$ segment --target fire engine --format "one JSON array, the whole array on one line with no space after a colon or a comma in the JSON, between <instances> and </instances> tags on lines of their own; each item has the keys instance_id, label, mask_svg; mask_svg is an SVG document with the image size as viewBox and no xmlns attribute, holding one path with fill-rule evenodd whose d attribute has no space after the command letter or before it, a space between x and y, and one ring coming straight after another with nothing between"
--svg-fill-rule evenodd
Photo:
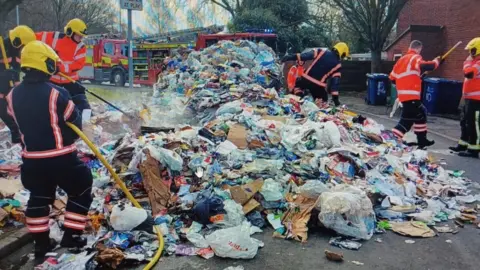
<instances>
[{"instance_id":1,"label":"fire engine","mask_svg":"<svg viewBox=\"0 0 480 270\"><path fill-rule=\"evenodd\" d=\"M200 50L216 43L221 40L233 40L246 39L254 41L262 41L276 50L276 34L270 33L245 33L225 34L217 33L223 29L223 26L211 26L209 27L183 30L162 34L153 35L141 38L134 39L134 43L132 47L132 57L134 69L134 83L142 85L152 85L156 83L159 75L165 68L164 62L165 58L171 56L174 49L185 48L193 48ZM128 45L126 40L120 39L102 34L103 35L89 35L84 41L87 48L86 65L79 73L81 80L88 80L94 83L108 82L117 86L124 86L128 79ZM196 43L191 41L196 39Z\"/></svg>"}]
</instances>

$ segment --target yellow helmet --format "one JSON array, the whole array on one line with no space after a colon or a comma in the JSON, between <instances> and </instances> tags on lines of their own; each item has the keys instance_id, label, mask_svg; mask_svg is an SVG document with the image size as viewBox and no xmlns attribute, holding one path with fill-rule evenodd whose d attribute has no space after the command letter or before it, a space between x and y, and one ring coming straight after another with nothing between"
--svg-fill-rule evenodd
<instances>
[{"instance_id":1,"label":"yellow helmet","mask_svg":"<svg viewBox=\"0 0 480 270\"><path fill-rule=\"evenodd\" d=\"M339 42L334 46L334 50L335 48L339 54L340 58L342 59L346 57L349 57L350 54L348 45L347 44L343 42Z\"/></svg>"},{"instance_id":2,"label":"yellow helmet","mask_svg":"<svg viewBox=\"0 0 480 270\"><path fill-rule=\"evenodd\" d=\"M36 38L35 34L33 30L27 26L24 25L20 25L9 31L9 38L11 42L13 47L18 48L24 46L30 42L36 40Z\"/></svg>"},{"instance_id":3,"label":"yellow helmet","mask_svg":"<svg viewBox=\"0 0 480 270\"><path fill-rule=\"evenodd\" d=\"M468 50L473 57L480 55L480 37L478 37L473 39L467 44L465 50Z\"/></svg>"},{"instance_id":4,"label":"yellow helmet","mask_svg":"<svg viewBox=\"0 0 480 270\"><path fill-rule=\"evenodd\" d=\"M70 37L72 37L74 33L75 34L82 36L86 36L87 34L87 26L83 20L77 18L75 19L73 19L68 22L64 29L65 34Z\"/></svg>"},{"instance_id":5,"label":"yellow helmet","mask_svg":"<svg viewBox=\"0 0 480 270\"><path fill-rule=\"evenodd\" d=\"M50 47L44 43L40 41L32 41L26 45L23 49L21 53L21 68L30 68L41 71L50 75L53 75L56 71L57 61L61 60L60 59L56 52Z\"/></svg>"}]
</instances>

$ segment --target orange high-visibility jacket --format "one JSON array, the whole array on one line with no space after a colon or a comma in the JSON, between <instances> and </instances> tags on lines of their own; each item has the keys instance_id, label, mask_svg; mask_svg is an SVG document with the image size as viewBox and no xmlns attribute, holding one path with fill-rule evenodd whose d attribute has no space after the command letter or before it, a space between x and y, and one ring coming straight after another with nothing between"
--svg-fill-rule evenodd
<instances>
[{"instance_id":1,"label":"orange high-visibility jacket","mask_svg":"<svg viewBox=\"0 0 480 270\"><path fill-rule=\"evenodd\" d=\"M59 65L58 63L59 71L67 75L75 80L79 80L78 71L80 70L85 66L86 48L83 42L77 43L63 33L57 32L40 32L36 34L37 40L41 41L52 47L57 53L62 61ZM51 81L57 84L66 84L71 82L58 75L52 75Z\"/></svg>"},{"instance_id":2,"label":"orange high-visibility jacket","mask_svg":"<svg viewBox=\"0 0 480 270\"><path fill-rule=\"evenodd\" d=\"M398 99L402 102L421 99L421 93L422 85L421 74L426 71L430 71L436 69L440 64L438 60L430 61L424 61L418 53L410 49L407 54L402 57L398 60L389 76L390 80L395 81L397 89Z\"/></svg>"},{"instance_id":3,"label":"orange high-visibility jacket","mask_svg":"<svg viewBox=\"0 0 480 270\"><path fill-rule=\"evenodd\" d=\"M480 56L473 58L470 55L464 63L463 71L465 75L469 74L473 74L473 78L465 78L463 89L463 95L465 99L480 100Z\"/></svg>"}]
</instances>

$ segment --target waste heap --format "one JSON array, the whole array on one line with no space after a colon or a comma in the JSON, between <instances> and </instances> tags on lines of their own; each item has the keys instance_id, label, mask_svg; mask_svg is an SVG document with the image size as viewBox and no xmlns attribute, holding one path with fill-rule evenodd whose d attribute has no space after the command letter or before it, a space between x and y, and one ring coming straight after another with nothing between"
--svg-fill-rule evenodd
<instances>
[{"instance_id":1,"label":"waste heap","mask_svg":"<svg viewBox=\"0 0 480 270\"><path fill-rule=\"evenodd\" d=\"M108 134L108 128L96 128L97 142L128 188L146 210L133 208L105 169L82 142L78 143L81 154L95 176L93 191L94 201L90 210L89 243L96 252L90 265L99 264L114 268L131 261L145 261L152 257L159 244L152 232L153 223L160 228L165 240L164 255L199 256L208 259L214 256L242 259L253 259L264 243L250 236L272 226L274 237L307 241L309 226L322 226L337 232L340 238L331 239L330 244L358 250L362 243L348 239L370 240L373 235L388 229L404 235L430 238L436 234L431 226L454 218L458 224L471 223L477 220L476 210L463 205L479 200L480 196L471 194L472 182L459 172L446 170L421 150L417 150L397 142L393 134L374 121L338 108L319 109L311 100L281 95L268 85L267 70L277 70L274 61L275 55L263 44L241 41L219 43L200 52L193 52L165 73L149 103L149 132L140 136L127 132L118 140L108 140L121 132ZM59 190L52 220L51 237L60 239L65 195ZM69 254L45 262L44 268L58 269L73 264L72 257L83 265L92 256L83 253L76 256ZM435 227L437 232L444 232L446 227ZM104 114L96 114L99 119L109 118ZM143 108L140 101L137 108Z\"/></svg>"}]
</instances>

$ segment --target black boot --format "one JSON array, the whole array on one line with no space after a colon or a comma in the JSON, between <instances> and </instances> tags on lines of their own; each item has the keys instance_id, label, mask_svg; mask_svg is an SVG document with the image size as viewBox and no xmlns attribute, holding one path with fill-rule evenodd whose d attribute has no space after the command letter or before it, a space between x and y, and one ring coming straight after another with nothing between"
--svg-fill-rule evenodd
<instances>
[{"instance_id":1,"label":"black boot","mask_svg":"<svg viewBox=\"0 0 480 270\"><path fill-rule=\"evenodd\" d=\"M431 141L427 139L427 134L425 133L419 133L421 134L417 134L418 148L419 149L425 149L427 147L431 146L435 144L435 142L436 141L432 140Z\"/></svg>"},{"instance_id":2,"label":"black boot","mask_svg":"<svg viewBox=\"0 0 480 270\"><path fill-rule=\"evenodd\" d=\"M454 147L449 147L450 150L454 152L460 152L467 151L467 146L461 145L460 144Z\"/></svg>"},{"instance_id":3,"label":"black boot","mask_svg":"<svg viewBox=\"0 0 480 270\"><path fill-rule=\"evenodd\" d=\"M87 239L81 236L81 231L74 230L69 228L65 228L65 232L61 242L60 244L62 247L69 248L73 248L80 249L84 247L87 243Z\"/></svg>"},{"instance_id":4,"label":"black boot","mask_svg":"<svg viewBox=\"0 0 480 270\"><path fill-rule=\"evenodd\" d=\"M36 233L33 234L33 238L35 243L34 253L35 257L35 262L34 260L35 265L41 264L46 260L45 255L49 252L50 252L55 248L56 244L54 240L49 238L49 231L46 232Z\"/></svg>"},{"instance_id":5,"label":"black boot","mask_svg":"<svg viewBox=\"0 0 480 270\"><path fill-rule=\"evenodd\" d=\"M479 158L479 151L475 150L472 150L468 149L467 151L459 152L458 155L462 157L468 157L475 158Z\"/></svg>"}]
</instances>

